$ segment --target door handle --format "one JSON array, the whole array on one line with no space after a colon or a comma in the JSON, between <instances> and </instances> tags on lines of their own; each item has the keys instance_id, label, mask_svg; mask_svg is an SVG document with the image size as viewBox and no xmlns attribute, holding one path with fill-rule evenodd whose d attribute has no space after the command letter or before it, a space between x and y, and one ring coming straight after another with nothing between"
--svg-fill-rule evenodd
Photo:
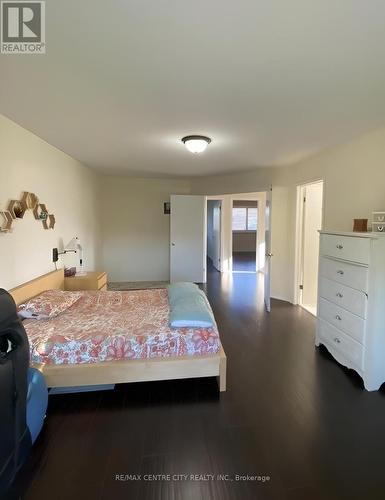
<instances>
[{"instance_id":1,"label":"door handle","mask_svg":"<svg viewBox=\"0 0 385 500\"><path fill-rule=\"evenodd\" d=\"M272 253L268 253L264 255L267 257L271 257L274 255Z\"/></svg>"},{"instance_id":2,"label":"door handle","mask_svg":"<svg viewBox=\"0 0 385 500\"><path fill-rule=\"evenodd\" d=\"M173 246L175 246L175 243L173 242L170 244Z\"/></svg>"}]
</instances>

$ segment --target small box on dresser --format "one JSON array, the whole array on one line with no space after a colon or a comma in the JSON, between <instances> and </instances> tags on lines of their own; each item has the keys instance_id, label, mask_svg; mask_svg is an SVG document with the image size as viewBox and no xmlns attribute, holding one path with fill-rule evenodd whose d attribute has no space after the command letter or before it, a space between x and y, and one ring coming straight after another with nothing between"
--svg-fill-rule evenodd
<instances>
[{"instance_id":1,"label":"small box on dresser","mask_svg":"<svg viewBox=\"0 0 385 500\"><path fill-rule=\"evenodd\" d=\"M356 371L362 377L366 390L377 390L385 380L385 234L377 233L360 233L320 231L319 285L318 294L318 309L316 345L323 344L338 362Z\"/></svg>"},{"instance_id":2,"label":"small box on dresser","mask_svg":"<svg viewBox=\"0 0 385 500\"><path fill-rule=\"evenodd\" d=\"M372 231L375 232L385 232L385 212L373 212L372 215Z\"/></svg>"}]
</instances>

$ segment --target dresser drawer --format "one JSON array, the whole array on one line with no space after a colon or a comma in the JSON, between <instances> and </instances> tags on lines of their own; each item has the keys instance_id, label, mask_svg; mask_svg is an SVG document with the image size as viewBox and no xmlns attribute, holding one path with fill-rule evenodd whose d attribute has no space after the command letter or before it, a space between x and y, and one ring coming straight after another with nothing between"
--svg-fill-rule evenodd
<instances>
[{"instance_id":1,"label":"dresser drawer","mask_svg":"<svg viewBox=\"0 0 385 500\"><path fill-rule=\"evenodd\" d=\"M366 318L367 302L367 297L364 292L349 287L323 277L321 277L319 281L319 293L320 297L324 298L363 318Z\"/></svg>"},{"instance_id":2,"label":"dresser drawer","mask_svg":"<svg viewBox=\"0 0 385 500\"><path fill-rule=\"evenodd\" d=\"M106 272L97 272L93 271L80 275L76 275L72 277L65 278L64 282L65 290L107 290L107 285L108 277Z\"/></svg>"},{"instance_id":3,"label":"dresser drawer","mask_svg":"<svg viewBox=\"0 0 385 500\"><path fill-rule=\"evenodd\" d=\"M370 239L368 238L343 236L336 235L322 234L320 244L320 254L346 260L365 264L369 264L370 250Z\"/></svg>"},{"instance_id":4,"label":"dresser drawer","mask_svg":"<svg viewBox=\"0 0 385 500\"><path fill-rule=\"evenodd\" d=\"M333 351L334 350L361 371L363 368L363 358L364 350L363 346L340 330L320 319L318 321L318 333L319 341L323 343Z\"/></svg>"},{"instance_id":5,"label":"dresser drawer","mask_svg":"<svg viewBox=\"0 0 385 500\"><path fill-rule=\"evenodd\" d=\"M320 276L330 279L347 286L366 292L368 291L368 268L365 267L344 262L325 257L320 257Z\"/></svg>"},{"instance_id":6,"label":"dresser drawer","mask_svg":"<svg viewBox=\"0 0 385 500\"><path fill-rule=\"evenodd\" d=\"M318 316L330 323L350 336L360 343L364 343L365 324L365 320L334 304L326 300L321 298L319 302Z\"/></svg>"}]
</instances>

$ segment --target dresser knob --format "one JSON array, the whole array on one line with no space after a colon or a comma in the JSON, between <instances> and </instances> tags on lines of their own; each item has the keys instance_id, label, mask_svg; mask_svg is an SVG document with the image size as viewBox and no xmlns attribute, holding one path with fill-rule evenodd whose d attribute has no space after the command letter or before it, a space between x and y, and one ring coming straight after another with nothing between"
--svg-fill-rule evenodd
<instances>
[{"instance_id":1,"label":"dresser knob","mask_svg":"<svg viewBox=\"0 0 385 500\"><path fill-rule=\"evenodd\" d=\"M336 319L340 321L342 320L341 316L337 315L336 314L335 319Z\"/></svg>"},{"instance_id":2,"label":"dresser knob","mask_svg":"<svg viewBox=\"0 0 385 500\"><path fill-rule=\"evenodd\" d=\"M344 275L344 271L342 270L338 270L337 273L341 275Z\"/></svg>"},{"instance_id":3,"label":"dresser knob","mask_svg":"<svg viewBox=\"0 0 385 500\"><path fill-rule=\"evenodd\" d=\"M334 341L338 344L341 343L340 339L336 337L335 339L334 337Z\"/></svg>"},{"instance_id":4,"label":"dresser knob","mask_svg":"<svg viewBox=\"0 0 385 500\"><path fill-rule=\"evenodd\" d=\"M343 294L339 292L335 294L337 295L336 296L339 298L343 298Z\"/></svg>"},{"instance_id":5,"label":"dresser knob","mask_svg":"<svg viewBox=\"0 0 385 500\"><path fill-rule=\"evenodd\" d=\"M335 246L337 247L336 248L341 250L342 248L343 250L343 245L339 244Z\"/></svg>"}]
</instances>

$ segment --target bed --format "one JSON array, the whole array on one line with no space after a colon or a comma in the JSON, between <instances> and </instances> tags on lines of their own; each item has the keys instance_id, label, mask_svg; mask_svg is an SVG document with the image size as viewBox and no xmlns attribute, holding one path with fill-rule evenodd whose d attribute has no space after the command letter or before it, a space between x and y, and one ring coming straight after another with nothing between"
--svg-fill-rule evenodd
<instances>
[{"instance_id":1,"label":"bed","mask_svg":"<svg viewBox=\"0 0 385 500\"><path fill-rule=\"evenodd\" d=\"M220 342L217 328L169 328L167 289L120 292L83 291L79 300L63 314L48 320L28 320L24 322L31 346L31 364L43 373L49 387L73 387L80 386L216 376L220 391L226 391L226 356ZM10 291L17 305L47 290L64 289L64 274L62 269L37 278Z\"/></svg>"}]
</instances>

